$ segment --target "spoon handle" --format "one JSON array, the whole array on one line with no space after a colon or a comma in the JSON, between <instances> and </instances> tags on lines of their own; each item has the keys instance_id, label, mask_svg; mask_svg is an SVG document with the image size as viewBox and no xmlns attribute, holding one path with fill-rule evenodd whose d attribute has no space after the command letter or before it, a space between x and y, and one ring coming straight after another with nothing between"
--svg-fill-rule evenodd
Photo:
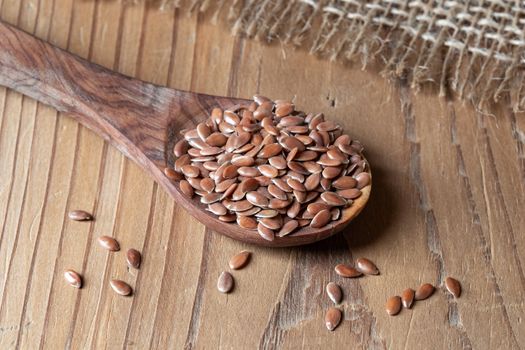
<instances>
[{"instance_id":1,"label":"spoon handle","mask_svg":"<svg viewBox=\"0 0 525 350\"><path fill-rule=\"evenodd\" d=\"M127 77L86 61L38 39L5 23L0 21L0 84L33 98L62 112L68 113L84 125L92 129L105 139L110 141L126 155L144 165L147 160L164 161L164 148L167 124L180 110L182 105L191 105L194 94L157 86Z\"/></svg>"}]
</instances>

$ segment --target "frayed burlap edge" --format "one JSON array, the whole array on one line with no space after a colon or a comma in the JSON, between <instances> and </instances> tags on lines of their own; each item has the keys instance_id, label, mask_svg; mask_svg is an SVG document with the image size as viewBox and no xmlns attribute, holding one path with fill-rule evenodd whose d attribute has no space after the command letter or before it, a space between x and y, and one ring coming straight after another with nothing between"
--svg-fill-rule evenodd
<instances>
[{"instance_id":1,"label":"frayed burlap edge","mask_svg":"<svg viewBox=\"0 0 525 350\"><path fill-rule=\"evenodd\" d=\"M525 11L519 1L489 0L473 0L464 2L389 0L364 1L360 0L216 0L159 0L161 8L178 7L183 10L212 13L213 22L223 19L229 21L234 35L243 35L266 42L278 41L309 49L310 53L330 59L359 63L363 69L378 63L384 76L391 79L400 78L406 79L414 89L418 90L425 84L432 84L438 87L440 95L445 95L447 89L455 92L460 98L472 101L477 108L484 110L492 103L507 97L515 111L522 110L525 104L524 73L525 40L523 40L523 27Z\"/></svg>"}]
</instances>

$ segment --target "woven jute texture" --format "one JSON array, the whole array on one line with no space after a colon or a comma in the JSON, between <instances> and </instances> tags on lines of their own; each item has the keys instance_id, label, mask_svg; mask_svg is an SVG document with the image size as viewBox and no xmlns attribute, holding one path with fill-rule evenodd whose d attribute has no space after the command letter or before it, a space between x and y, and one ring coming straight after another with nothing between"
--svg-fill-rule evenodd
<instances>
[{"instance_id":1,"label":"woven jute texture","mask_svg":"<svg viewBox=\"0 0 525 350\"><path fill-rule=\"evenodd\" d=\"M525 105L524 73L525 55L525 1L495 0L439 1L377 0L372 1L350 0L163 0L162 5L178 6L184 9L211 13L214 21L226 20L230 22L233 33L269 42L278 41L306 48L312 53L333 60L340 60L365 67L376 65L387 78L406 78L415 89L419 89L423 84L434 85L443 96L448 89L455 92L462 98L473 101L478 108L484 109L492 103L504 98L511 103L514 110L522 110Z\"/></svg>"}]
</instances>

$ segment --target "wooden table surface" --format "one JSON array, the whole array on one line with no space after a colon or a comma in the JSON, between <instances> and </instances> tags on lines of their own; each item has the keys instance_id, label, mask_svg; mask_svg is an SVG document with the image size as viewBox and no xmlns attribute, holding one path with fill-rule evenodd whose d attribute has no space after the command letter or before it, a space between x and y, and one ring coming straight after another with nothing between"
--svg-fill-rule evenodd
<instances>
[{"instance_id":1,"label":"wooden table surface","mask_svg":"<svg viewBox=\"0 0 525 350\"><path fill-rule=\"evenodd\" d=\"M223 22L213 26L206 17L143 6L126 6L115 1L31 0L0 0L0 18L60 47L122 73L162 85L212 94L248 97L257 92L276 98L293 98L300 109L325 113L344 125L346 130L363 142L374 173L374 185L369 205L343 234L311 246L289 249L267 249L243 244L215 234L193 219L136 166L90 131L55 110L0 87L0 349L204 348L247 349L259 348L444 349L525 349L525 190L525 118L500 105L490 115L477 112L470 105L437 96L433 91L412 92L402 80L389 84L376 73L321 60L282 44L267 46L255 41L231 37ZM457 301L440 289L430 298L392 318L384 312L386 298L427 281L439 286L449 274L462 282L463 294ZM340 283L344 291L344 322L332 333L324 327L324 313L331 304L323 289L330 280ZM254 252L249 267L233 273L236 283L234 292L226 296L216 290L217 276L227 268L228 259L243 248ZM364 255L379 265L381 276L348 280L334 275L333 266ZM109 254L94 243L98 235L114 235L125 249L135 247L145 254L141 270L127 271L124 252ZM135 289L133 298L118 297L107 284L111 278L126 279ZM66 285L61 274L70 267L83 274L86 284L80 291ZM93 223L75 223L65 218L68 209L85 208L97 217Z\"/></svg>"}]
</instances>

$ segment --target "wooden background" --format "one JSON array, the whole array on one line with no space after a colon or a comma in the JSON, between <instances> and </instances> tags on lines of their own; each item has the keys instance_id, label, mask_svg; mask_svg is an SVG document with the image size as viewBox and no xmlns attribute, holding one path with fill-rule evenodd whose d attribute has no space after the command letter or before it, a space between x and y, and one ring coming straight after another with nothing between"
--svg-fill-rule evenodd
<instances>
[{"instance_id":1,"label":"wooden background","mask_svg":"<svg viewBox=\"0 0 525 350\"><path fill-rule=\"evenodd\" d=\"M525 214L525 120L501 104L492 115L478 113L470 106L425 91L415 95L401 80L390 85L375 73L323 61L278 43L270 48L257 42L231 37L223 22L212 26L205 17L141 6L128 7L116 1L30 0L0 0L0 18L60 47L114 70L162 85L212 94L248 97L257 92L276 98L293 98L302 110L321 111L345 125L345 129L363 142L374 173L374 185L370 204L344 234L312 246L290 249L265 249L243 244L210 232L183 211L141 170L91 132L48 107L0 87L0 349L234 348L239 349L265 348L440 349L444 348L509 349L525 348ZM423 282L438 284L449 274L463 282L463 296L456 301L440 290L431 298L391 318L383 311L386 298ZM246 269L235 272L236 288L230 296L218 293L214 284L231 256L244 248L253 251L253 261ZM344 287L344 321L332 334L324 328L324 311L331 305L323 289L328 281L337 281ZM380 276L347 281L334 275L333 266L363 256L373 259L382 271ZM94 243L98 235L114 235L125 249L134 247L144 252L144 262L141 271L127 271L124 253L109 254ZM122 298L111 292L108 282L112 277L127 280L136 289L133 298ZM70 267L84 274L85 287L79 291L67 286L61 274ZM93 212L97 219L91 223L72 222L64 217L68 210L79 207Z\"/></svg>"}]
</instances>

